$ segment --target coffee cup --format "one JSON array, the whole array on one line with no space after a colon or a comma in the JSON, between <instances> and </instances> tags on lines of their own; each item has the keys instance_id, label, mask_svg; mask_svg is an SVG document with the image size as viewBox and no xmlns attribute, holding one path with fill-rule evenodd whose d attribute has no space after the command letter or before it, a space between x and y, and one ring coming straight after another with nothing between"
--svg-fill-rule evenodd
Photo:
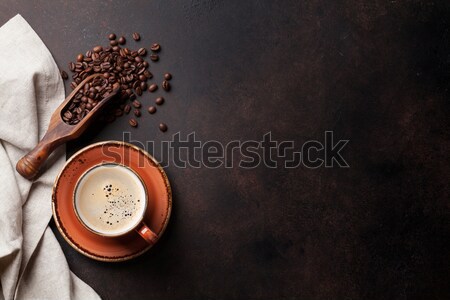
<instances>
[{"instance_id":1,"label":"coffee cup","mask_svg":"<svg viewBox=\"0 0 450 300\"><path fill-rule=\"evenodd\" d=\"M87 229L93 233L100 236L113 238L129 234L134 231L138 232L149 244L153 244L157 241L158 237L144 222L144 218L148 204L148 195L145 184L136 172L130 168L121 164L111 163L105 163L94 166L83 173L81 177L77 181L73 197L73 207L76 215L82 225Z\"/></svg>"}]
</instances>

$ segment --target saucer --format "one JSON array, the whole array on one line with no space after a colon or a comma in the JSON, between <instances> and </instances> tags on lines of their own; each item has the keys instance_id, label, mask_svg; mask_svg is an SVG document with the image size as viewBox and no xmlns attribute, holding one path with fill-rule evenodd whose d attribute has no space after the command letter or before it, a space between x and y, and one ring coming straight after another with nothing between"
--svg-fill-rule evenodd
<instances>
[{"instance_id":1,"label":"saucer","mask_svg":"<svg viewBox=\"0 0 450 300\"><path fill-rule=\"evenodd\" d=\"M96 165L107 162L125 165L137 173L143 181L148 191L148 204L144 221L147 226L160 237L163 233L168 223L170 217L172 204L172 196L170 184L164 170L152 156L142 149L127 143L116 141L106 141L93 144L82 149L76 153L68 160L58 176L53 187L52 202L53 216L58 229L66 241L76 250L82 254L96 260L111 262L116 262L131 259L142 254L152 247L135 230L123 236L113 238L96 235L84 227L78 219L74 210L72 197L77 181L84 172Z\"/></svg>"}]
</instances>

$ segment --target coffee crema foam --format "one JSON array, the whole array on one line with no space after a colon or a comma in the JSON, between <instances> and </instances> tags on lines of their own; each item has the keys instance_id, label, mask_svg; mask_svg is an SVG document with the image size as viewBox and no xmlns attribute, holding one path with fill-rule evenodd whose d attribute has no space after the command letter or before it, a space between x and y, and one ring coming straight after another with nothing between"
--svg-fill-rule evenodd
<instances>
[{"instance_id":1,"label":"coffee crema foam","mask_svg":"<svg viewBox=\"0 0 450 300\"><path fill-rule=\"evenodd\" d=\"M105 235L118 235L126 232L135 227L141 220L146 201L145 190L140 180L135 173L125 167L112 164L95 167L86 173L78 184L75 195L75 208L81 221L92 230Z\"/></svg>"}]
</instances>

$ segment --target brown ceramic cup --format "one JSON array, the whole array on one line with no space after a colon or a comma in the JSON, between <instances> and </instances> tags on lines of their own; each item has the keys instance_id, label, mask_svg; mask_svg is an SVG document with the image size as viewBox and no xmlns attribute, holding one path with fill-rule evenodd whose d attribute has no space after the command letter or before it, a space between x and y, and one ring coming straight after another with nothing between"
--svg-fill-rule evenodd
<instances>
[{"instance_id":1,"label":"brown ceramic cup","mask_svg":"<svg viewBox=\"0 0 450 300\"><path fill-rule=\"evenodd\" d=\"M75 214L82 225L91 232L99 236L115 238L129 234L135 231L149 244L155 244L158 237L143 221L148 205L148 196L147 189L141 178L135 171L128 167L120 164L112 163L103 163L94 166L85 171L77 181L73 194L73 207Z\"/></svg>"}]
</instances>

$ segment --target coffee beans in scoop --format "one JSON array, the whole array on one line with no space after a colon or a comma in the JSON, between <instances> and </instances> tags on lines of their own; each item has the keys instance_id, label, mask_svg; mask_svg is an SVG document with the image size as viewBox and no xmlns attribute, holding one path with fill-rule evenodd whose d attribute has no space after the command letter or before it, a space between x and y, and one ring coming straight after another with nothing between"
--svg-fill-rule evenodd
<instances>
[{"instance_id":1,"label":"coffee beans in scoop","mask_svg":"<svg viewBox=\"0 0 450 300\"><path fill-rule=\"evenodd\" d=\"M62 117L63 121L71 125L78 124L103 98L107 96L112 92L113 88L109 81L103 77L99 76L94 78L91 82L85 83L84 87L78 91L69 105L62 113Z\"/></svg>"},{"instance_id":2,"label":"coffee beans in scoop","mask_svg":"<svg viewBox=\"0 0 450 300\"><path fill-rule=\"evenodd\" d=\"M113 122L116 118L131 112L137 117L141 116L141 112L142 106L136 98L142 96L147 91L154 94L158 89L158 85L152 81L154 76L149 70L150 64L159 60L161 58L155 53L160 51L161 47L158 43L151 44L149 48L147 49L141 45L137 50L125 46L126 40L124 36L118 36L111 32L107 37L107 46L98 45L87 51L83 54L78 54L74 62L69 62L69 69L73 73L72 77L71 88L75 89L81 81L91 74L99 73L103 75L102 87L106 81L105 89L115 83L120 84L121 90L119 93L116 101L112 101L112 105L105 107L101 118L108 122ZM79 122L86 113L86 108L92 107L97 99L91 97L90 90L92 86L89 86L87 95L83 87L81 96L76 95L67 114L64 112L64 121L70 124L75 124ZM168 82L172 77L169 72L157 77L159 78L163 77L162 88L167 91L171 88ZM141 35L136 32L131 35L134 41L141 41ZM134 119L129 119L130 126L137 127L137 121ZM150 114L154 114L157 108L149 110ZM65 78L67 74L61 73L62 77ZM124 104L128 100L133 103ZM96 85L92 88L96 89ZM163 101L157 105L161 105Z\"/></svg>"},{"instance_id":3,"label":"coffee beans in scoop","mask_svg":"<svg viewBox=\"0 0 450 300\"><path fill-rule=\"evenodd\" d=\"M150 48L152 51L157 52L159 51L161 47L160 46L158 43L154 43Z\"/></svg>"}]
</instances>

